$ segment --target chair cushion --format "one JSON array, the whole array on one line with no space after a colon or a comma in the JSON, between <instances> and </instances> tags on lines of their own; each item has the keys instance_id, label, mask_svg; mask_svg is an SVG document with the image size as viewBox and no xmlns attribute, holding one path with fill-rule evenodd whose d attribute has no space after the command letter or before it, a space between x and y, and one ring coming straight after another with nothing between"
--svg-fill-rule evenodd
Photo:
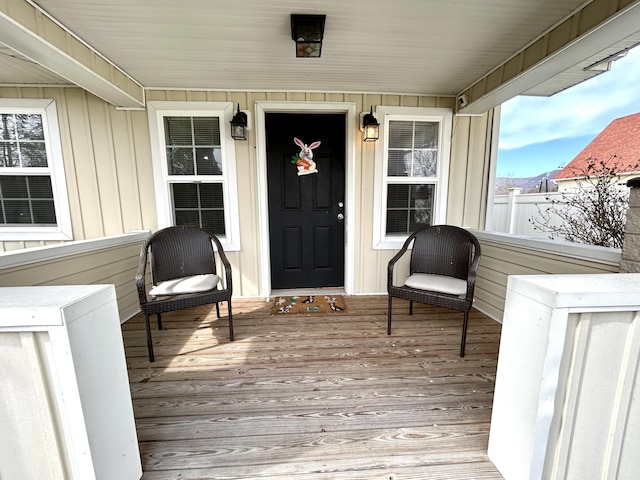
<instances>
[{"instance_id":1,"label":"chair cushion","mask_svg":"<svg viewBox=\"0 0 640 480\"><path fill-rule=\"evenodd\" d=\"M178 278L162 282L152 288L149 293L152 296L173 295L189 293L194 293L207 291L215 288L219 281L219 277L214 274L203 274Z\"/></svg>"},{"instance_id":2,"label":"chair cushion","mask_svg":"<svg viewBox=\"0 0 640 480\"><path fill-rule=\"evenodd\" d=\"M408 277L405 283L405 286L418 289L438 292L447 294L458 295L465 295L467 290L467 281L453 277L441 275L418 273L414 273Z\"/></svg>"}]
</instances>

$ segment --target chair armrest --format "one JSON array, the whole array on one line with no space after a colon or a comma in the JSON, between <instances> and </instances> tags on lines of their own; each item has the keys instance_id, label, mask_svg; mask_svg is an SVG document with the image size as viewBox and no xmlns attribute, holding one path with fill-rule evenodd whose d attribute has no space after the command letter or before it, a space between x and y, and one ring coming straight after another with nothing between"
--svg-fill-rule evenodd
<instances>
[{"instance_id":1,"label":"chair armrest","mask_svg":"<svg viewBox=\"0 0 640 480\"><path fill-rule=\"evenodd\" d=\"M148 300L146 290L146 273L147 265L148 241L145 242L141 249L139 259L139 263L135 277L135 281L137 289L139 300L141 305L147 304Z\"/></svg>"},{"instance_id":2,"label":"chair armrest","mask_svg":"<svg viewBox=\"0 0 640 480\"><path fill-rule=\"evenodd\" d=\"M407 239L400 250L394 256L388 263L387 282L388 287L393 285L393 274L395 265L402 257L407 251L409 246L413 240L416 234L411 234Z\"/></svg>"},{"instance_id":3,"label":"chair armrest","mask_svg":"<svg viewBox=\"0 0 640 480\"><path fill-rule=\"evenodd\" d=\"M232 271L230 263L228 260L220 242L217 237L212 235L211 240L215 243L218 255L223 266L225 271L224 273L225 277L225 288L230 291L231 295L233 291L232 282Z\"/></svg>"},{"instance_id":4,"label":"chair armrest","mask_svg":"<svg viewBox=\"0 0 640 480\"><path fill-rule=\"evenodd\" d=\"M467 297L472 298L474 289L481 256L481 248L479 244L476 239L474 247L474 257L472 261L470 266L469 271L467 282Z\"/></svg>"}]
</instances>

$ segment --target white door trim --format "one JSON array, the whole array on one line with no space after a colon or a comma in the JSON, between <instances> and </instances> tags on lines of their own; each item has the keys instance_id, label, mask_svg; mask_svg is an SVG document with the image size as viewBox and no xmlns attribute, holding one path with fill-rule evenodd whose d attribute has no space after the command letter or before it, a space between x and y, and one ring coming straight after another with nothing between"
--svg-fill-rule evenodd
<instances>
[{"instance_id":1,"label":"white door trim","mask_svg":"<svg viewBox=\"0 0 640 480\"><path fill-rule=\"evenodd\" d=\"M269 239L267 170L265 112L296 113L346 113L345 151L346 155L345 178L345 268L344 288L346 294L352 294L354 289L355 242L354 237L355 215L354 205L355 201L355 144L356 122L356 104L351 102L293 102L264 101L255 103L256 143L256 149L258 184L260 271L260 281L259 290L261 296L269 297L271 292L270 243Z\"/></svg>"}]
</instances>

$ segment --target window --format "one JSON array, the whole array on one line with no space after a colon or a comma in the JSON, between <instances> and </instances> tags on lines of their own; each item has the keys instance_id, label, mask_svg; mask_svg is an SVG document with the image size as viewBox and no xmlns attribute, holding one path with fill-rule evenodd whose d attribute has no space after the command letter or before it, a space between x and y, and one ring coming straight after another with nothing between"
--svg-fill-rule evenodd
<instances>
[{"instance_id":1,"label":"window","mask_svg":"<svg viewBox=\"0 0 640 480\"><path fill-rule=\"evenodd\" d=\"M72 240L71 226L55 105L53 100L0 99L0 240L18 240L22 241L37 240Z\"/></svg>"},{"instance_id":2,"label":"window","mask_svg":"<svg viewBox=\"0 0 640 480\"><path fill-rule=\"evenodd\" d=\"M233 111L232 103L200 103L150 102L149 114L154 146L154 171L159 224L160 228L172 225L188 225L200 227L218 236L227 250L239 250L238 210L236 190L235 146L229 132L229 124Z\"/></svg>"},{"instance_id":3,"label":"window","mask_svg":"<svg viewBox=\"0 0 640 480\"><path fill-rule=\"evenodd\" d=\"M447 109L425 108L377 107L378 118L382 118L381 127L381 139L378 143L376 153L376 180L375 201L380 214L375 214L374 225L374 244L376 248L399 248L410 233L424 226L445 222L446 206L446 180L448 175L451 123L451 112Z\"/></svg>"}]
</instances>

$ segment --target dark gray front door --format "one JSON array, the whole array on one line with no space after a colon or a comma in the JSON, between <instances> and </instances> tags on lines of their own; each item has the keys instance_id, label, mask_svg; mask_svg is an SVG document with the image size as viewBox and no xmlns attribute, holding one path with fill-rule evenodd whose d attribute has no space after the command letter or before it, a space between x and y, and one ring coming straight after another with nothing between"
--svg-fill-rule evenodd
<instances>
[{"instance_id":1,"label":"dark gray front door","mask_svg":"<svg viewBox=\"0 0 640 480\"><path fill-rule=\"evenodd\" d=\"M270 246L271 250L271 280L273 289L312 287L332 287L344 285L344 229L345 169L345 114L301 114L267 113L265 117L267 153ZM295 137L310 148L316 141L321 143L310 150L313 156L310 160L303 158L296 165L295 160L302 148L294 142ZM298 176L299 166L305 171L314 170L313 163L317 172Z\"/></svg>"}]
</instances>

